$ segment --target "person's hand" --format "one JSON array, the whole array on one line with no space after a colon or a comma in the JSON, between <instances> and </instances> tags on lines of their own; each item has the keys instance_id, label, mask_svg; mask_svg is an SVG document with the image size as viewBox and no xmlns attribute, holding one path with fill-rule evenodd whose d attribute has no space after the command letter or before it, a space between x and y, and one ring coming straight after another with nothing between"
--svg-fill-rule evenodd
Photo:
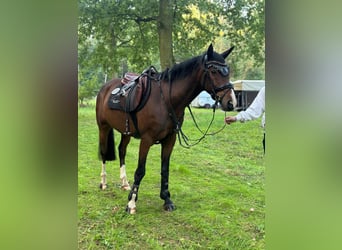
<instances>
[{"instance_id":1,"label":"person's hand","mask_svg":"<svg viewBox=\"0 0 342 250\"><path fill-rule=\"evenodd\" d=\"M226 117L225 118L225 123L230 124L234 122L236 122L236 120L237 120L235 116L228 116Z\"/></svg>"}]
</instances>

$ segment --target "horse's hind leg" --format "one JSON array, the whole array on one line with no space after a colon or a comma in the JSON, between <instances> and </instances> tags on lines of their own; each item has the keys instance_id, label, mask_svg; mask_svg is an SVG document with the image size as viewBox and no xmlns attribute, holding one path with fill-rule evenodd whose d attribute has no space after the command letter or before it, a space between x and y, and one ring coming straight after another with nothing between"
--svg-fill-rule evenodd
<instances>
[{"instance_id":1,"label":"horse's hind leg","mask_svg":"<svg viewBox=\"0 0 342 250\"><path fill-rule=\"evenodd\" d=\"M121 140L118 148L120 161L120 171L121 187L124 190L131 190L126 174L125 158L126 154L127 145L129 144L131 137L126 135L121 134Z\"/></svg>"},{"instance_id":2,"label":"horse's hind leg","mask_svg":"<svg viewBox=\"0 0 342 250\"><path fill-rule=\"evenodd\" d=\"M106 177L107 176L106 171L106 161L110 161L115 160L114 141L114 137L112 128L108 127L101 127L99 130L99 156L102 161L101 179L100 188L100 189L104 190L107 188L107 184Z\"/></svg>"},{"instance_id":3,"label":"horse's hind leg","mask_svg":"<svg viewBox=\"0 0 342 250\"><path fill-rule=\"evenodd\" d=\"M106 166L105 161L102 161L102 165L101 178L100 187L99 185L100 189L105 190L107 188L106 175L107 175L106 172Z\"/></svg>"}]
</instances>

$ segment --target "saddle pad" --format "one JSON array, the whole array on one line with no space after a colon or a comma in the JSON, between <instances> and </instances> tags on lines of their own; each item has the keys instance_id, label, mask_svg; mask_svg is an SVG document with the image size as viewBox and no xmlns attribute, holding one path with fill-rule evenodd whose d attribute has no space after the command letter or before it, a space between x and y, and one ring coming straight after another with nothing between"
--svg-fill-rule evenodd
<instances>
[{"instance_id":1,"label":"saddle pad","mask_svg":"<svg viewBox=\"0 0 342 250\"><path fill-rule=\"evenodd\" d=\"M109 108L119 110L126 112L136 112L140 110L145 104L150 94L151 87L151 83L150 79L146 76L141 76L137 78L134 82L129 81L129 88L126 89L127 83L120 86L113 90L108 101ZM121 91L124 87L126 91Z\"/></svg>"},{"instance_id":2,"label":"saddle pad","mask_svg":"<svg viewBox=\"0 0 342 250\"><path fill-rule=\"evenodd\" d=\"M119 95L116 93L114 94L112 93L109 98L108 103L108 105L110 109L119 110L124 110L123 106L122 108L121 99L121 95Z\"/></svg>"}]
</instances>

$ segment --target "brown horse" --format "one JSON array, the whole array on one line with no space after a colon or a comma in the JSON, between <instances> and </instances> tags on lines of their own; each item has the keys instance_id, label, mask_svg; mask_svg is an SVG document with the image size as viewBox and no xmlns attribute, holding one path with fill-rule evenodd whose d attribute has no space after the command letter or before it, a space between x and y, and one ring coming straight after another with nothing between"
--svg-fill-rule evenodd
<instances>
[{"instance_id":1,"label":"brown horse","mask_svg":"<svg viewBox=\"0 0 342 250\"><path fill-rule=\"evenodd\" d=\"M113 132L113 128L121 133L121 140L118 148L120 163L120 176L123 189L130 190L126 211L132 214L136 212L136 202L138 198L139 186L145 174L146 159L150 148L153 144L161 143L161 185L160 198L164 200L164 209L171 212L176 208L171 199L168 185L170 157L176 140L176 135L182 125L185 109L198 94L203 90L207 91L213 98L219 102L222 109L226 111L232 111L236 104L235 94L229 78L229 68L225 60L234 47L220 54L214 51L211 44L206 53L175 65L170 69L159 73L153 70L147 74L150 86L149 97L144 105L138 110L131 112L109 108L108 104L111 94L119 91L122 79L114 79L105 84L98 93L96 107L96 117L99 130L99 155L102 162L101 182L100 187L103 191L107 187L106 180L106 170L105 165L106 161L115 160L115 148ZM138 165L134 177L134 182L131 189L126 177L125 162L126 149L132 136L140 139Z\"/></svg>"}]
</instances>

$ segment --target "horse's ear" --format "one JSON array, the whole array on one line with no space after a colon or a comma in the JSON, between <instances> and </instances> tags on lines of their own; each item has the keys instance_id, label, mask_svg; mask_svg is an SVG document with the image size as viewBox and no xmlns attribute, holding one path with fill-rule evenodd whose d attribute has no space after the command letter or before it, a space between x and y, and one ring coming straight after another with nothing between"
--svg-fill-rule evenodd
<instances>
[{"instance_id":1,"label":"horse's ear","mask_svg":"<svg viewBox=\"0 0 342 250\"><path fill-rule=\"evenodd\" d=\"M231 47L231 48L221 54L224 59L228 57L227 56L231 53L234 48L234 46Z\"/></svg>"},{"instance_id":2,"label":"horse's ear","mask_svg":"<svg viewBox=\"0 0 342 250\"><path fill-rule=\"evenodd\" d=\"M212 58L213 58L213 47L212 42L208 48L206 55L207 53L207 56L208 60Z\"/></svg>"}]
</instances>

